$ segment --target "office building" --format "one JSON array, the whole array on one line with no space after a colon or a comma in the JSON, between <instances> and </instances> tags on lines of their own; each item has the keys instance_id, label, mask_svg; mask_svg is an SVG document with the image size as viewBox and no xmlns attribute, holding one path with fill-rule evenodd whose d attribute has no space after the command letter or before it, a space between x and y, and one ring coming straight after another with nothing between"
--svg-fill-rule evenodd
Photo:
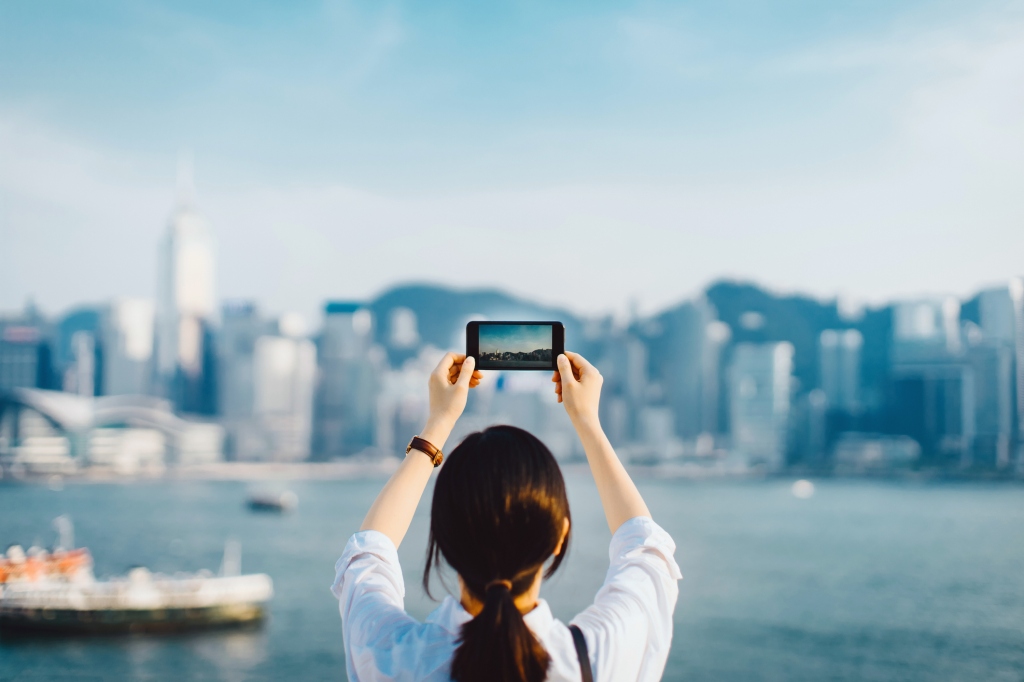
<instances>
[{"instance_id":1,"label":"office building","mask_svg":"<svg viewBox=\"0 0 1024 682\"><path fill-rule=\"evenodd\" d=\"M1015 325L1014 356L1015 373L1014 377L1018 451L1016 456L1018 473L1024 473L1024 278L1013 278L1009 285Z\"/></svg>"},{"instance_id":2,"label":"office building","mask_svg":"<svg viewBox=\"0 0 1024 682\"><path fill-rule=\"evenodd\" d=\"M0 391L17 388L49 387L54 381L51 348L40 327L16 324L4 325L0 333Z\"/></svg>"},{"instance_id":3,"label":"office building","mask_svg":"<svg viewBox=\"0 0 1024 682\"><path fill-rule=\"evenodd\" d=\"M148 395L152 390L155 312L154 302L147 299L115 299L105 311L101 331L102 353L102 395Z\"/></svg>"},{"instance_id":4,"label":"office building","mask_svg":"<svg viewBox=\"0 0 1024 682\"><path fill-rule=\"evenodd\" d=\"M373 319L369 310L354 302L335 301L325 304L323 325L318 345L319 379L316 394L313 445L313 458L327 459L355 455L378 443L377 413L384 359L373 348ZM397 340L407 344L412 337L414 321L399 316L405 326Z\"/></svg>"},{"instance_id":5,"label":"office building","mask_svg":"<svg viewBox=\"0 0 1024 682\"><path fill-rule=\"evenodd\" d=\"M220 413L225 419L248 418L252 416L254 403L254 356L256 341L259 337L276 333L275 325L261 317L254 302L234 301L225 304L222 308L222 321L217 340L218 352L218 400Z\"/></svg>"},{"instance_id":6,"label":"office building","mask_svg":"<svg viewBox=\"0 0 1024 682\"><path fill-rule=\"evenodd\" d=\"M968 358L962 334L959 303L953 298L897 303L894 307L892 354L890 370L890 396L887 408L890 429L897 434L910 436L920 444L922 462L929 466L967 467L972 463L977 411L975 375Z\"/></svg>"},{"instance_id":7,"label":"office building","mask_svg":"<svg viewBox=\"0 0 1024 682\"><path fill-rule=\"evenodd\" d=\"M190 168L183 163L179 169L179 186L177 203L161 247L159 260L157 344L157 369L164 391L179 411L206 414L215 413L216 401L211 321L215 312L214 278L215 270L213 237L205 221L196 209Z\"/></svg>"},{"instance_id":8,"label":"office building","mask_svg":"<svg viewBox=\"0 0 1024 682\"><path fill-rule=\"evenodd\" d=\"M51 387L84 396L103 395L105 391L105 370L104 345L102 341L104 309L96 306L77 307L61 317L55 326L54 339L53 370L55 374L55 382Z\"/></svg>"},{"instance_id":9,"label":"office building","mask_svg":"<svg viewBox=\"0 0 1024 682\"><path fill-rule=\"evenodd\" d=\"M659 385L663 403L672 410L676 434L690 441L703 433L719 433L720 353L732 334L727 325L715 319L714 312L705 300L701 299L694 302L680 305L655 318L652 331L646 334L651 357L650 372Z\"/></svg>"},{"instance_id":10,"label":"office building","mask_svg":"<svg viewBox=\"0 0 1024 682\"><path fill-rule=\"evenodd\" d=\"M749 465L763 467L770 471L779 470L786 462L788 422L790 416L794 347L787 342L757 344L743 343L735 345L729 373L730 417L734 452L745 459Z\"/></svg>"},{"instance_id":11,"label":"office building","mask_svg":"<svg viewBox=\"0 0 1024 682\"><path fill-rule=\"evenodd\" d=\"M863 345L863 335L855 329L841 330L829 330L822 331L819 338L819 354L821 387L827 402L827 409L849 413L856 413L860 408L860 386L861 352Z\"/></svg>"},{"instance_id":12,"label":"office building","mask_svg":"<svg viewBox=\"0 0 1024 682\"><path fill-rule=\"evenodd\" d=\"M960 317L960 304L954 297L899 302L893 306L893 358L894 362L916 361L956 354L962 351Z\"/></svg>"},{"instance_id":13,"label":"office building","mask_svg":"<svg viewBox=\"0 0 1024 682\"><path fill-rule=\"evenodd\" d=\"M316 347L308 339L269 335L257 338L253 349L253 417L264 444L261 459L276 461L299 461L309 458L313 418L313 405L316 376Z\"/></svg>"}]
</instances>

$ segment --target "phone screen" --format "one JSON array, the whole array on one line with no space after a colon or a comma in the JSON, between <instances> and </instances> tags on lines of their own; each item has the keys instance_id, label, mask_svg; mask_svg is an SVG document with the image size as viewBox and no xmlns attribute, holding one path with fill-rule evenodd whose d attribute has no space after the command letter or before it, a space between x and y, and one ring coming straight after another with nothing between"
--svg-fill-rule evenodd
<instances>
[{"instance_id":1,"label":"phone screen","mask_svg":"<svg viewBox=\"0 0 1024 682\"><path fill-rule=\"evenodd\" d=\"M467 343L475 352L471 352L477 359L477 368L482 369L530 369L541 370L554 368L557 355L562 352L563 330L560 323L494 323L480 322L471 324L468 330Z\"/></svg>"}]
</instances>

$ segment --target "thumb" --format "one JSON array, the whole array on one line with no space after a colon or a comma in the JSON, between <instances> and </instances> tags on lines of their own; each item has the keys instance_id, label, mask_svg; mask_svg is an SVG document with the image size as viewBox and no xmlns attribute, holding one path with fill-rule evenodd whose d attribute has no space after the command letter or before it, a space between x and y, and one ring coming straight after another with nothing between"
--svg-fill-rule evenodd
<instances>
[{"instance_id":1,"label":"thumb","mask_svg":"<svg viewBox=\"0 0 1024 682\"><path fill-rule=\"evenodd\" d=\"M570 360L563 354L560 354L557 359L557 364L563 385L563 388L567 382L577 383L576 382Z\"/></svg>"},{"instance_id":2,"label":"thumb","mask_svg":"<svg viewBox=\"0 0 1024 682\"><path fill-rule=\"evenodd\" d=\"M472 378L475 367L475 359L471 356L467 356L463 362L460 369L460 373L456 383L459 387L468 387Z\"/></svg>"}]
</instances>

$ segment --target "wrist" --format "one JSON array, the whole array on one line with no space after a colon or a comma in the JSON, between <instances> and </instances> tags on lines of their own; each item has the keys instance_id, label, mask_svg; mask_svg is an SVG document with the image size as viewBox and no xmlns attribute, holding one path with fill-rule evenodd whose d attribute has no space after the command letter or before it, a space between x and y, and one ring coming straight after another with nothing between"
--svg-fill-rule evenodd
<instances>
[{"instance_id":1,"label":"wrist","mask_svg":"<svg viewBox=\"0 0 1024 682\"><path fill-rule=\"evenodd\" d=\"M430 417L424 427L418 435L429 442L437 448L443 451L445 444L455 424L445 419Z\"/></svg>"},{"instance_id":2,"label":"wrist","mask_svg":"<svg viewBox=\"0 0 1024 682\"><path fill-rule=\"evenodd\" d=\"M598 415L580 415L571 420L575 428L581 435L585 433L590 434L597 434L603 432Z\"/></svg>"}]
</instances>

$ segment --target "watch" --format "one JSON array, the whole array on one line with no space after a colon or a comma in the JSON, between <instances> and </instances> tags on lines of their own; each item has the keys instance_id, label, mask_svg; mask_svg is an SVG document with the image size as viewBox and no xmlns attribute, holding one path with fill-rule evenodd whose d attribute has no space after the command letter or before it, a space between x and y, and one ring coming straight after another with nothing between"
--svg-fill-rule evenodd
<instances>
[{"instance_id":1,"label":"watch","mask_svg":"<svg viewBox=\"0 0 1024 682\"><path fill-rule=\"evenodd\" d=\"M443 458L443 452L428 441L418 436L414 436L405 450L407 455L411 449L415 449L427 455L431 460L435 468L441 465Z\"/></svg>"}]
</instances>

